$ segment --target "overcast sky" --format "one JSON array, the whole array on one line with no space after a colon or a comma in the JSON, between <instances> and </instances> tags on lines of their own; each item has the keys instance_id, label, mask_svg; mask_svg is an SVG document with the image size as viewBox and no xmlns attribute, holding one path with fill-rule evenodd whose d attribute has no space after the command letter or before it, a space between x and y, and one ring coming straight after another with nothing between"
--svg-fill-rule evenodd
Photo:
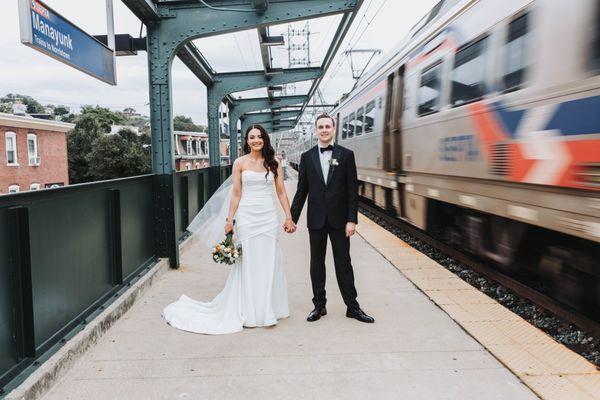
<instances>
[{"instance_id":1,"label":"overcast sky","mask_svg":"<svg viewBox=\"0 0 600 400\"><path fill-rule=\"evenodd\" d=\"M15 93L30 95L42 103L62 104L75 108L87 104L97 104L117 110L131 107L148 116L147 54L141 51L137 56L117 57L117 86L110 86L44 55L20 43L19 32L17 0L3 0L1 8L0 42L0 95ZM334 102L353 85L349 61L341 54L346 48L365 49L376 48L386 52L399 42L413 25L435 4L438 0L403 1L395 0L365 0L346 38L322 83L325 99L329 102ZM262 68L256 29L194 41L214 68L219 72ZM175 115L191 116L196 123L206 123L206 89L176 58L173 67L173 99ZM45 0L46 4L91 34L106 34L105 0ZM310 21L311 34L310 43L313 65L320 64L339 20L339 15ZM128 33L136 37L140 34L141 23L119 0L115 0L115 33ZM280 67L288 67L288 52L282 47L273 49L274 65ZM271 26L271 35L287 32L287 25ZM264 89L242 94L243 97L266 95ZM298 84L296 89L299 94L305 93L309 86L305 84ZM358 69L364 60L356 59ZM295 27L303 27L305 23L296 23Z\"/></svg>"}]
</instances>

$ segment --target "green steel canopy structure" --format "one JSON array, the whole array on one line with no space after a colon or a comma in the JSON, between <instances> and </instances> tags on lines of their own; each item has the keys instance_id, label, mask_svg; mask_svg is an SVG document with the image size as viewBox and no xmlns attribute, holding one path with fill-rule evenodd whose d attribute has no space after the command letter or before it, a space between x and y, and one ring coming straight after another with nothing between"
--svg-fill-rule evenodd
<instances>
[{"instance_id":1,"label":"green steel canopy structure","mask_svg":"<svg viewBox=\"0 0 600 400\"><path fill-rule=\"evenodd\" d=\"M147 50L149 73L153 171L157 177L158 190L155 195L157 226L163 227L157 236L157 245L163 256L169 256L172 267L180 264L175 231L173 192L174 155L173 148L171 68L174 58L178 57L207 88L207 104L211 192L221 184L220 163L219 105L226 100L230 109L230 142L231 162L237 157L237 121L242 120L242 132L252 123L262 123L268 130L285 131L295 126L332 61L364 0L121 0L147 26ZM269 36L269 26L341 14L341 19L320 66L314 67L282 69L272 67L270 47L283 44L283 36ZM263 66L263 70L220 73L214 70L193 43L194 39L220 35L250 29L257 29ZM307 95L278 97L272 94L281 85L301 81L312 81ZM265 87L269 96L262 98L234 99L232 93ZM293 110L276 110L294 105L298 106Z\"/></svg>"}]
</instances>

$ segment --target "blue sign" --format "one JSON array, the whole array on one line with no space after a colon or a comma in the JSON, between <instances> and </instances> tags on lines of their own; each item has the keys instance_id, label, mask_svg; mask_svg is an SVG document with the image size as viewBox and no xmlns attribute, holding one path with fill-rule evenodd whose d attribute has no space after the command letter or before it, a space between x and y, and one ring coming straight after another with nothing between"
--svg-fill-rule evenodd
<instances>
[{"instance_id":1,"label":"blue sign","mask_svg":"<svg viewBox=\"0 0 600 400\"><path fill-rule=\"evenodd\" d=\"M20 23L21 33L21 42L58 60L112 85L116 85L114 57L113 51L93 37L82 30L72 23L38 0L19 0Z\"/></svg>"}]
</instances>

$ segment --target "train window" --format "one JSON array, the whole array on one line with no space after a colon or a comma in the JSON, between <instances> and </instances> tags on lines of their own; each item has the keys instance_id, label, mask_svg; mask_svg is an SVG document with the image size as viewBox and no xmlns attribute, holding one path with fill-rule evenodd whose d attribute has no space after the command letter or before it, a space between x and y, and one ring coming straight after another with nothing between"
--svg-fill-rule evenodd
<instances>
[{"instance_id":1,"label":"train window","mask_svg":"<svg viewBox=\"0 0 600 400\"><path fill-rule=\"evenodd\" d=\"M355 113L353 112L349 115L348 120L349 118L348 125L348 132L347 137L350 138L354 137L355 125Z\"/></svg>"},{"instance_id":2,"label":"train window","mask_svg":"<svg viewBox=\"0 0 600 400\"><path fill-rule=\"evenodd\" d=\"M356 113L355 134L357 136L361 135L363 131L363 123L364 111L364 107L360 107L357 111Z\"/></svg>"},{"instance_id":3,"label":"train window","mask_svg":"<svg viewBox=\"0 0 600 400\"><path fill-rule=\"evenodd\" d=\"M419 104L418 107L418 115L422 116L438 112L440 107L441 78L441 64L439 63L434 66L422 72L418 97Z\"/></svg>"},{"instance_id":4,"label":"train window","mask_svg":"<svg viewBox=\"0 0 600 400\"><path fill-rule=\"evenodd\" d=\"M369 102L368 102L366 106L364 120L364 133L367 134L373 132L373 128L375 115L375 101L373 100Z\"/></svg>"},{"instance_id":5,"label":"train window","mask_svg":"<svg viewBox=\"0 0 600 400\"><path fill-rule=\"evenodd\" d=\"M456 54L455 59L452 80L452 105L458 106L478 100L488 91L485 82L485 62L484 57L486 42L487 38L483 38L473 43L471 43L458 50Z\"/></svg>"},{"instance_id":6,"label":"train window","mask_svg":"<svg viewBox=\"0 0 600 400\"><path fill-rule=\"evenodd\" d=\"M348 117L344 117L342 123L341 130L342 128L342 139L346 139L347 138L348 130Z\"/></svg>"},{"instance_id":7,"label":"train window","mask_svg":"<svg viewBox=\"0 0 600 400\"><path fill-rule=\"evenodd\" d=\"M504 63L504 74L502 83L505 91L518 89L522 84L524 80L524 75L527 65L527 54L526 49L527 45L528 23L528 17L526 13L516 19L509 24L507 42L504 48L505 59Z\"/></svg>"}]
</instances>

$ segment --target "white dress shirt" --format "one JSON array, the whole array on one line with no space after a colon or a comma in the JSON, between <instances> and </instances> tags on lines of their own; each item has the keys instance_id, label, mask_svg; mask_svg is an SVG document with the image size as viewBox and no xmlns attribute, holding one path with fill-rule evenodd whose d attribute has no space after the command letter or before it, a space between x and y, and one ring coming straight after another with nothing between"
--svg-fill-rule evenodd
<instances>
[{"instance_id":1,"label":"white dress shirt","mask_svg":"<svg viewBox=\"0 0 600 400\"><path fill-rule=\"evenodd\" d=\"M328 145L322 145L319 141L318 146L319 156L322 170L324 179L324 182L327 183L327 179L330 166L329 162L331 161L333 151L329 151L321 152L321 148L327 147L329 144ZM333 142L330 144L333 145Z\"/></svg>"}]
</instances>

